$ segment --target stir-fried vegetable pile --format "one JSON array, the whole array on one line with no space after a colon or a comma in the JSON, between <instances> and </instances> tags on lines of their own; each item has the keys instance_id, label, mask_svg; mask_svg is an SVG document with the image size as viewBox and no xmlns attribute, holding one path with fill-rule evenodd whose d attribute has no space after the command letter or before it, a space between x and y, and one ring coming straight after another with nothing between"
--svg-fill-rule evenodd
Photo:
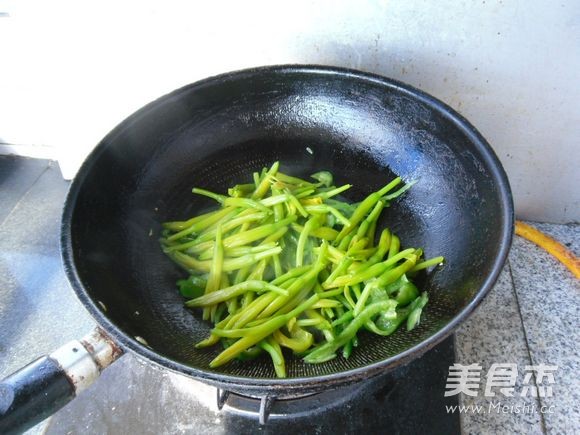
<instances>
[{"instance_id":1,"label":"stir-fried vegetable pile","mask_svg":"<svg viewBox=\"0 0 580 435\"><path fill-rule=\"evenodd\" d=\"M188 307L203 309L203 319L213 322L212 334L196 346L203 347L221 343L225 348L211 363L211 367L218 367L234 359L251 359L265 351L270 355L278 377L287 376L282 348L289 349L308 363L321 363L335 358L340 350L347 359L358 343L357 335L362 329L386 337L406 322L407 331L415 327L428 300L427 293L421 294L409 278L419 271L443 262L443 256L423 261L421 248L400 249L400 239L385 228L377 235L377 222L383 209L410 187L412 183L401 186L402 180L397 178L354 205L336 198L352 186L348 184L339 187L333 186L333 175L326 171L313 174L311 182L281 173L277 162L253 176L253 183L235 185L225 196L194 187L193 192L216 200L221 205L217 210L182 221L165 223L161 243L165 253L191 275L177 283Z\"/></svg>"}]
</instances>

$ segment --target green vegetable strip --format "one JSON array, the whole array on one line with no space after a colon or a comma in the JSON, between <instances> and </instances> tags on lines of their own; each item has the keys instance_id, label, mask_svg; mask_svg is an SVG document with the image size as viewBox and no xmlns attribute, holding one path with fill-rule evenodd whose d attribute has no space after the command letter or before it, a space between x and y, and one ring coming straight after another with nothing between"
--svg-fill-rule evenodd
<instances>
[{"instance_id":1,"label":"green vegetable strip","mask_svg":"<svg viewBox=\"0 0 580 435\"><path fill-rule=\"evenodd\" d=\"M412 181L393 193L388 195L383 196L383 200L388 201L389 201L398 197L411 188L418 181Z\"/></svg>"},{"instance_id":2,"label":"green vegetable strip","mask_svg":"<svg viewBox=\"0 0 580 435\"><path fill-rule=\"evenodd\" d=\"M375 282L368 283L363 291L361 296L358 300L354 310L354 315L357 316L363 309L370 293L373 288L380 288L390 283L395 281L414 266L416 261L417 256L410 256L412 257L399 266L386 272Z\"/></svg>"},{"instance_id":3,"label":"green vegetable strip","mask_svg":"<svg viewBox=\"0 0 580 435\"><path fill-rule=\"evenodd\" d=\"M308 187L313 186L314 183L309 182L302 179L284 174L285 173L278 172L275 178L280 181L284 183L290 184L294 184L301 187L307 186Z\"/></svg>"},{"instance_id":4,"label":"green vegetable strip","mask_svg":"<svg viewBox=\"0 0 580 435\"><path fill-rule=\"evenodd\" d=\"M352 297L351 291L350 290L350 286L344 286L344 291L343 289L345 299L346 299L349 304L351 309L354 309L356 305L356 303Z\"/></svg>"},{"instance_id":5,"label":"green vegetable strip","mask_svg":"<svg viewBox=\"0 0 580 435\"><path fill-rule=\"evenodd\" d=\"M286 193L290 201L290 202L302 216L303 217L307 217L308 213L307 212L298 199L287 190Z\"/></svg>"},{"instance_id":6,"label":"green vegetable strip","mask_svg":"<svg viewBox=\"0 0 580 435\"><path fill-rule=\"evenodd\" d=\"M224 253L226 257L240 257L246 255L262 252L272 248L276 248L276 243L273 242L269 243L263 243L257 246L244 246L232 248L225 249ZM209 249L199 255L198 258L200 260L208 260L213 258L213 251Z\"/></svg>"},{"instance_id":7,"label":"green vegetable strip","mask_svg":"<svg viewBox=\"0 0 580 435\"><path fill-rule=\"evenodd\" d=\"M295 221L297 216L289 216L277 223L263 225L228 237L223 240L223 244L226 249L247 245L258 240L265 238L279 230L287 231L287 225ZM213 241L208 241L191 247L187 251L188 254L197 254L203 252L208 249L213 247Z\"/></svg>"},{"instance_id":8,"label":"green vegetable strip","mask_svg":"<svg viewBox=\"0 0 580 435\"><path fill-rule=\"evenodd\" d=\"M359 239L365 236L371 224L377 220L385 205L383 201L379 200L373 209L369 214L363 221L359 227L356 234Z\"/></svg>"},{"instance_id":9,"label":"green vegetable strip","mask_svg":"<svg viewBox=\"0 0 580 435\"><path fill-rule=\"evenodd\" d=\"M271 337L270 337L260 343L260 347L270 354L275 369L276 375L280 378L285 378L286 374L285 361L283 356L282 351L278 342Z\"/></svg>"},{"instance_id":10,"label":"green vegetable strip","mask_svg":"<svg viewBox=\"0 0 580 435\"><path fill-rule=\"evenodd\" d=\"M341 287L345 285L352 285L369 280L383 273L392 266L402 259L409 257L416 257L412 255L416 250L411 248L403 251L383 262L375 264L364 270L353 275L345 275L341 276L332 282L323 284L323 288L328 288Z\"/></svg>"},{"instance_id":11,"label":"green vegetable strip","mask_svg":"<svg viewBox=\"0 0 580 435\"><path fill-rule=\"evenodd\" d=\"M351 264L352 264L353 260L351 257L345 256L344 256L340 262L325 281L323 284L323 287L325 283L332 283L337 277L342 276Z\"/></svg>"},{"instance_id":12,"label":"green vegetable strip","mask_svg":"<svg viewBox=\"0 0 580 435\"><path fill-rule=\"evenodd\" d=\"M207 283L205 290L206 295L216 291L219 287L221 279L223 263L223 257L222 232L221 225L217 227L213 258L211 265ZM203 312L203 320L213 319L215 312L215 306L211 307L206 307Z\"/></svg>"},{"instance_id":13,"label":"green vegetable strip","mask_svg":"<svg viewBox=\"0 0 580 435\"><path fill-rule=\"evenodd\" d=\"M263 211L267 213L272 213L269 209L260 203L252 199L248 198L230 197L223 195L217 194L204 189L197 188L193 188L192 191L193 193L208 197L215 200L221 204L225 206L239 207L248 208L254 208Z\"/></svg>"},{"instance_id":14,"label":"green vegetable strip","mask_svg":"<svg viewBox=\"0 0 580 435\"><path fill-rule=\"evenodd\" d=\"M438 256L425 261L419 263L415 266L412 268L410 272L415 272L434 266L438 265L444 262L444 257L440 256Z\"/></svg>"},{"instance_id":15,"label":"green vegetable strip","mask_svg":"<svg viewBox=\"0 0 580 435\"><path fill-rule=\"evenodd\" d=\"M338 246L338 250L341 251L346 251L348 248L351 242L354 237L354 234L349 234L341 240ZM335 241L335 245L338 241L338 235ZM340 232L339 235L340 237Z\"/></svg>"},{"instance_id":16,"label":"green vegetable strip","mask_svg":"<svg viewBox=\"0 0 580 435\"><path fill-rule=\"evenodd\" d=\"M279 329L292 318L297 316L310 307L318 300L318 295L313 295L289 313L275 317L261 325L253 328L249 328L245 329L241 336L242 337L231 346L226 349L210 362L210 368L216 368L228 362L244 350L254 345L275 331ZM240 330L230 330L234 334ZM218 331L214 329L214 334Z\"/></svg>"},{"instance_id":17,"label":"green vegetable strip","mask_svg":"<svg viewBox=\"0 0 580 435\"><path fill-rule=\"evenodd\" d=\"M262 259L254 268L254 269L250 274L248 277L248 280L263 280L263 278L264 272L266 267L267 259Z\"/></svg>"},{"instance_id":18,"label":"green vegetable strip","mask_svg":"<svg viewBox=\"0 0 580 435\"><path fill-rule=\"evenodd\" d=\"M295 353L300 353L304 352L311 347L314 341L312 334L301 328L295 327L292 332L292 336L288 337L279 330L274 331L272 335L275 340L282 346L292 349Z\"/></svg>"},{"instance_id":19,"label":"green vegetable strip","mask_svg":"<svg viewBox=\"0 0 580 435\"><path fill-rule=\"evenodd\" d=\"M304 207L306 211L312 214L318 214L331 213L340 222L346 227L351 226L351 222L335 208L327 205L308 205Z\"/></svg>"},{"instance_id":20,"label":"green vegetable strip","mask_svg":"<svg viewBox=\"0 0 580 435\"><path fill-rule=\"evenodd\" d=\"M266 213L258 213L246 214L242 213L236 217L222 224L222 235L233 229L247 222L258 221L266 217ZM177 245L173 245L166 248L167 251L180 250L184 250L203 242L210 241L215 239L216 229L205 231L198 236L195 240Z\"/></svg>"},{"instance_id":21,"label":"green vegetable strip","mask_svg":"<svg viewBox=\"0 0 580 435\"><path fill-rule=\"evenodd\" d=\"M270 188L270 181L274 175L275 176L278 171L279 166L279 162L275 162L271 167L259 184L256 189L251 198L257 199L261 199L267 192Z\"/></svg>"},{"instance_id":22,"label":"green vegetable strip","mask_svg":"<svg viewBox=\"0 0 580 435\"><path fill-rule=\"evenodd\" d=\"M354 227L362 221L366 215L375 205L381 198L383 196L395 187L401 182L401 178L398 177L378 191L371 194L361 202L354 212L350 219L351 226L344 226L336 240L338 243L355 228Z\"/></svg>"},{"instance_id":23,"label":"green vegetable strip","mask_svg":"<svg viewBox=\"0 0 580 435\"><path fill-rule=\"evenodd\" d=\"M162 224L163 228L178 232L182 230L186 229L190 227L194 224L204 220L219 212L219 210L215 210L210 212L194 217L186 221L181 221L167 222Z\"/></svg>"},{"instance_id":24,"label":"green vegetable strip","mask_svg":"<svg viewBox=\"0 0 580 435\"><path fill-rule=\"evenodd\" d=\"M180 239L195 232L199 232L213 224L219 221L225 217L235 212L235 208L231 207L227 207L217 212L212 214L206 218L197 222L189 227L170 236L167 239L169 242Z\"/></svg>"},{"instance_id":25,"label":"green vegetable strip","mask_svg":"<svg viewBox=\"0 0 580 435\"><path fill-rule=\"evenodd\" d=\"M267 293L269 294L264 294L252 301L234 316L229 321L226 326L227 329L238 328L242 328L255 319L263 310L267 306L275 299L277 295L273 293Z\"/></svg>"},{"instance_id":26,"label":"green vegetable strip","mask_svg":"<svg viewBox=\"0 0 580 435\"><path fill-rule=\"evenodd\" d=\"M290 301L302 288L311 285L310 283L316 278L323 266L319 264L319 266L312 268L309 272L298 278L288 288L289 296L280 296L275 299L259 314L259 318L267 317L278 311L284 305Z\"/></svg>"},{"instance_id":27,"label":"green vegetable strip","mask_svg":"<svg viewBox=\"0 0 580 435\"><path fill-rule=\"evenodd\" d=\"M405 323L408 330L416 328L428 299L409 279L417 272L442 264L443 256L422 260L423 250L415 248L401 249L400 238L377 225L384 208L408 190L414 183L403 184L399 177L354 205L335 199L350 189L351 185L333 186L333 174L324 170L312 175L314 182L281 173L277 161L253 175L253 183L237 184L227 190L227 196L195 187L191 192L216 200L221 208L186 220L164 223L160 243L167 256L189 273L191 277L178 281L181 294L189 299L185 304L189 309L203 311L203 318L212 322L214 326L207 338L195 345L199 348L222 344L224 349L209 365L216 368L234 359L247 360L268 352L277 377L287 377L284 352L290 351L303 356L306 363L321 363L341 355L346 358L356 351L359 330L387 337ZM376 231L381 234L375 245Z\"/></svg>"},{"instance_id":28,"label":"green vegetable strip","mask_svg":"<svg viewBox=\"0 0 580 435\"><path fill-rule=\"evenodd\" d=\"M296 257L296 267L299 267L303 265L304 252L304 248L307 240L313 228L318 225L318 219L315 217L311 217L306 223L303 230L300 234L297 246Z\"/></svg>"},{"instance_id":29,"label":"green vegetable strip","mask_svg":"<svg viewBox=\"0 0 580 435\"><path fill-rule=\"evenodd\" d=\"M400 247L400 242L399 238L395 235L392 235L391 240L391 241L388 253L388 257L389 259L394 257L394 256L398 254Z\"/></svg>"},{"instance_id":30,"label":"green vegetable strip","mask_svg":"<svg viewBox=\"0 0 580 435\"><path fill-rule=\"evenodd\" d=\"M327 187L329 187L333 182L333 176L330 172L326 171L321 171L311 175L311 179L312 178L318 181L323 185Z\"/></svg>"},{"instance_id":31,"label":"green vegetable strip","mask_svg":"<svg viewBox=\"0 0 580 435\"><path fill-rule=\"evenodd\" d=\"M278 203L273 205L274 217L275 222L278 222L284 218L284 208L281 203ZM272 192L272 197L273 197L282 193L273 187L271 188ZM282 196L286 197L286 194Z\"/></svg>"},{"instance_id":32,"label":"green vegetable strip","mask_svg":"<svg viewBox=\"0 0 580 435\"><path fill-rule=\"evenodd\" d=\"M367 321L380 312L387 311L396 305L395 301L388 300L374 303L366 307L360 315L356 316L342 332L333 341L317 347L304 358L304 361L311 363L325 362L336 357L335 352L353 338L357 332Z\"/></svg>"},{"instance_id":33,"label":"green vegetable strip","mask_svg":"<svg viewBox=\"0 0 580 435\"><path fill-rule=\"evenodd\" d=\"M282 251L282 248L276 247L265 251L236 258L226 259L223 262L223 271L228 272L240 269L240 268L251 265L262 259L278 254ZM173 252L168 255L178 263L188 269L205 272L209 272L211 268L211 261L200 261L188 255L177 252Z\"/></svg>"},{"instance_id":34,"label":"green vegetable strip","mask_svg":"<svg viewBox=\"0 0 580 435\"><path fill-rule=\"evenodd\" d=\"M248 183L250 184L239 184L235 186L232 188L228 189L228 195L234 197L243 197L249 194L255 189L255 185L252 183Z\"/></svg>"},{"instance_id":35,"label":"green vegetable strip","mask_svg":"<svg viewBox=\"0 0 580 435\"><path fill-rule=\"evenodd\" d=\"M389 319L381 323L381 327L380 328L375 325L373 332L384 337L390 335L397 330L397 329L403 322L408 321L408 330L413 329L418 324L421 312L428 301L428 297L426 293L423 293L423 295L419 297L411 304L407 307L396 310L396 315L394 319ZM409 321L410 315L415 312L411 321Z\"/></svg>"},{"instance_id":36,"label":"green vegetable strip","mask_svg":"<svg viewBox=\"0 0 580 435\"><path fill-rule=\"evenodd\" d=\"M272 260L274 268L274 272L276 277L277 278L283 275L282 264L281 266L280 258L278 254L272 256Z\"/></svg>"},{"instance_id":37,"label":"green vegetable strip","mask_svg":"<svg viewBox=\"0 0 580 435\"><path fill-rule=\"evenodd\" d=\"M347 184L340 187L333 189L329 191L319 193L318 196L323 199L327 199L340 194L349 189L353 186L349 184Z\"/></svg>"}]
</instances>

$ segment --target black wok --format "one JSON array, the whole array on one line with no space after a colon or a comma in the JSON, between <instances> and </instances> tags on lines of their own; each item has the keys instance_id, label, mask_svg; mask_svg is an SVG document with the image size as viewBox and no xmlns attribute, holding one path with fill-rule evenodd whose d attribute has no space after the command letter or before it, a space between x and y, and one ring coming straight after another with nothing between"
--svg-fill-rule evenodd
<instances>
[{"instance_id":1,"label":"black wok","mask_svg":"<svg viewBox=\"0 0 580 435\"><path fill-rule=\"evenodd\" d=\"M147 105L116 127L91 153L71 185L62 220L62 250L67 275L78 297L107 334L119 346L165 368L188 375L222 388L256 396L286 396L325 389L372 376L415 358L448 336L476 307L494 283L506 259L512 236L513 208L508 181L500 163L483 137L462 117L437 99L399 82L358 71L316 66L282 66L252 69L218 76L186 86ZM334 172L338 184L349 182L355 186L345 195L356 202L397 175L407 181L418 180L417 184L386 211L382 224L390 227L407 246L423 246L427 256L445 255L446 266L424 276L421 286L431 295L420 326L411 332L400 331L387 338L361 334L361 343L348 361L341 358L319 365L307 365L299 359L288 360L288 379L277 379L267 358L210 369L209 364L220 349L196 349L192 345L208 335L209 325L186 309L174 283L183 275L162 253L157 242L161 222L185 218L211 204L190 193L193 186L222 191L278 159L284 172L305 176L323 169Z\"/></svg>"}]
</instances>

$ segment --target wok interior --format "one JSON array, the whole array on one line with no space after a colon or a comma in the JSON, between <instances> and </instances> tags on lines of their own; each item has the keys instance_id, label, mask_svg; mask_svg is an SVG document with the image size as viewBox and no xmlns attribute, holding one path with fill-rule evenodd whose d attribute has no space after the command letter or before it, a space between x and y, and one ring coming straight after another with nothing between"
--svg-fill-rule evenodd
<instances>
[{"instance_id":1,"label":"wok interior","mask_svg":"<svg viewBox=\"0 0 580 435\"><path fill-rule=\"evenodd\" d=\"M77 181L80 185L70 227L74 260L81 282L93 302L101 301L106 308L105 315L127 335L143 337L157 354L197 369L251 378L275 378L275 374L267 357L248 362L235 362L213 371L208 364L221 350L220 346L198 351L193 345L208 335L209 324L185 308L174 281L185 276L162 252L157 241L163 221L185 219L213 205L211 201L190 194L193 185L222 193L233 184L251 181L251 173L279 159L282 172L305 176L324 169L333 172L336 184L349 183L355 185L344 197L357 202L398 175L406 181L419 180L415 186L383 212L382 222L400 236L404 247L424 247L426 257L444 255L448 264L422 278L421 287L431 295L419 327L411 332L401 330L386 338L360 332L360 344L347 361L340 357L324 364L308 365L295 358L287 358L288 377L311 377L362 367L388 358L418 344L441 329L471 301L490 272L498 252L505 210L499 207L498 179L490 172L490 163L472 143L472 136L444 114L399 88L356 77L308 71L285 73L277 71L258 74L239 74L183 89L156 102L131 117L105 139Z\"/></svg>"}]
</instances>

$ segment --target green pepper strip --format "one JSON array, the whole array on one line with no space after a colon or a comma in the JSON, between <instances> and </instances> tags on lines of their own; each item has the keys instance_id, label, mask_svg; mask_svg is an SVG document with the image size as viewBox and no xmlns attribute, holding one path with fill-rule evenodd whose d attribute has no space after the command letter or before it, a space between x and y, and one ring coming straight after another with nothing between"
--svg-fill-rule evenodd
<instances>
[{"instance_id":1,"label":"green pepper strip","mask_svg":"<svg viewBox=\"0 0 580 435\"><path fill-rule=\"evenodd\" d=\"M398 307L402 307L407 305L417 298L419 295L419 291L415 285L409 281L405 281L398 290L395 299L397 301Z\"/></svg>"},{"instance_id":2,"label":"green pepper strip","mask_svg":"<svg viewBox=\"0 0 580 435\"><path fill-rule=\"evenodd\" d=\"M285 378L286 374L285 361L283 356L282 351L278 342L271 337L270 337L260 342L259 346L267 352L270 356L272 360L277 377L281 378Z\"/></svg>"},{"instance_id":3,"label":"green pepper strip","mask_svg":"<svg viewBox=\"0 0 580 435\"><path fill-rule=\"evenodd\" d=\"M409 314L406 325L407 331L410 331L416 327L419 323L422 310L428 301L428 296L425 291L423 294L412 307L412 309Z\"/></svg>"},{"instance_id":4,"label":"green pepper strip","mask_svg":"<svg viewBox=\"0 0 580 435\"><path fill-rule=\"evenodd\" d=\"M354 316L353 311L348 311L345 313L340 317L333 321L331 325L334 327L338 326L351 320Z\"/></svg>"},{"instance_id":5,"label":"green pepper strip","mask_svg":"<svg viewBox=\"0 0 580 435\"><path fill-rule=\"evenodd\" d=\"M396 310L396 318L388 320L382 324L380 328L376 327L372 332L382 336L387 336L395 332L402 323L410 318L411 313L415 312L417 313L412 320L414 323L410 325L411 329L418 324L419 318L421 311L428 302L428 296L425 291L421 296L416 299L408 306L404 308Z\"/></svg>"},{"instance_id":6,"label":"green pepper strip","mask_svg":"<svg viewBox=\"0 0 580 435\"><path fill-rule=\"evenodd\" d=\"M354 315L357 316L363 309L372 289L375 288L381 288L390 283L395 281L408 271L415 265L417 257L416 255L410 255L408 259L403 263L395 268L384 272L376 281L368 283L365 287L359 299L358 300L354 310Z\"/></svg>"},{"instance_id":7,"label":"green pepper strip","mask_svg":"<svg viewBox=\"0 0 580 435\"><path fill-rule=\"evenodd\" d=\"M342 353L343 357L343 358L348 359L350 356L352 352L353 348L353 340L350 340L344 345Z\"/></svg>"},{"instance_id":8,"label":"green pepper strip","mask_svg":"<svg viewBox=\"0 0 580 435\"><path fill-rule=\"evenodd\" d=\"M312 309L327 308L332 308L342 306L341 302L337 300L326 299L322 299L318 301L317 302L317 303L312 306Z\"/></svg>"},{"instance_id":9,"label":"green pepper strip","mask_svg":"<svg viewBox=\"0 0 580 435\"><path fill-rule=\"evenodd\" d=\"M396 303L390 300L376 302L369 305L357 316L352 320L349 324L332 342L317 346L314 350L304 357L304 361L308 363L321 363L332 359L336 357L336 351L348 342L353 339L357 332L366 322L379 313L391 309Z\"/></svg>"},{"instance_id":10,"label":"green pepper strip","mask_svg":"<svg viewBox=\"0 0 580 435\"><path fill-rule=\"evenodd\" d=\"M297 353L301 353L304 352L311 347L314 341L313 335L307 331L299 327L295 327L292 332L290 337L288 337L279 330L274 331L272 336L280 345L288 348L292 350Z\"/></svg>"},{"instance_id":11,"label":"green pepper strip","mask_svg":"<svg viewBox=\"0 0 580 435\"><path fill-rule=\"evenodd\" d=\"M327 187L331 186L333 182L333 174L328 171L319 171L319 172L312 174L310 177L318 181L323 185Z\"/></svg>"}]
</instances>

